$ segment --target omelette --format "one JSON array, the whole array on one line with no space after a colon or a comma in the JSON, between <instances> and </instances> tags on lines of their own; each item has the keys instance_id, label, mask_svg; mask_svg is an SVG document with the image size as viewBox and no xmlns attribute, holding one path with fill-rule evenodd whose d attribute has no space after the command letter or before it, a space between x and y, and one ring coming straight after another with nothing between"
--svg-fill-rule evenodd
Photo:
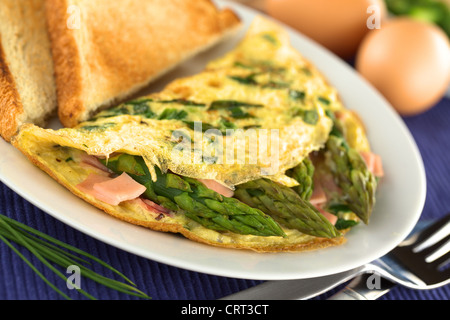
<instances>
[{"instance_id":1,"label":"omelette","mask_svg":"<svg viewBox=\"0 0 450 320\"><path fill-rule=\"evenodd\" d=\"M253 250L259 252L301 251L343 244L346 232L359 223L368 223L374 205L377 182L383 175L380 157L372 152L362 123L354 112L345 109L336 91L316 68L291 46L287 32L277 24L264 18L257 18L236 48L208 64L203 72L189 77L174 80L161 91L94 114L91 119L74 128L46 129L30 124L23 125L11 143L35 164L77 196L116 218L157 231L179 233L191 240L219 247Z\"/></svg>"}]
</instances>

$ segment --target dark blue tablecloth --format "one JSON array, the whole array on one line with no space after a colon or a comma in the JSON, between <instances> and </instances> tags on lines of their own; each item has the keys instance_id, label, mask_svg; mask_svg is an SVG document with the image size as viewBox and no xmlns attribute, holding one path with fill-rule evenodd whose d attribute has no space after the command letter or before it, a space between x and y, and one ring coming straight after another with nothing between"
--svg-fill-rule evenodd
<instances>
[{"instance_id":1,"label":"dark blue tablecloth","mask_svg":"<svg viewBox=\"0 0 450 320\"><path fill-rule=\"evenodd\" d=\"M58 239L88 252L107 262L127 275L137 284L138 288L145 292L155 300L214 300L261 283L261 281L235 279L208 275L184 270L159 263L133 255L105 244L67 226L38 209L0 183L0 201L1 213L33 227ZM450 211L450 99L445 98L432 109L420 115L404 119L416 140L423 157L427 176L427 197L421 221L429 221L440 217ZM47 285L10 249L0 241L0 300L13 300L49 300L63 299ZM413 291L400 287L396 287L380 299L387 300L448 300L450 296L450 285L442 288L428 291ZM103 287L89 280L82 279L82 288L101 300L126 300L135 298ZM74 299L85 299L81 294L66 289L66 283L43 266L25 250L19 249L23 254L39 267L46 277L66 292ZM114 276L108 271L94 264L94 270L108 276ZM328 294L314 298L314 300L325 299Z\"/></svg>"}]
</instances>

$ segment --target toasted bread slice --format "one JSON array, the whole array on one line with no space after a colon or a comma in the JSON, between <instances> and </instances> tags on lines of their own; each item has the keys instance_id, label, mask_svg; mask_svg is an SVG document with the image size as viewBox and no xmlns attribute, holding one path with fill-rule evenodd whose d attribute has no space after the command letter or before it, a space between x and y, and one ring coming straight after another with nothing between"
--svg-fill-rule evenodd
<instances>
[{"instance_id":1,"label":"toasted bread slice","mask_svg":"<svg viewBox=\"0 0 450 320\"><path fill-rule=\"evenodd\" d=\"M39 125L43 125L50 115L56 111L56 94L53 65L49 38L45 21L44 0L29 0L25 1L9 0L2 0L0 6L0 134L8 142L16 132L19 126L24 123L33 123Z\"/></svg>"},{"instance_id":2,"label":"toasted bread slice","mask_svg":"<svg viewBox=\"0 0 450 320\"><path fill-rule=\"evenodd\" d=\"M96 1L84 0L47 0L47 17L52 43L56 74L59 108L59 117L63 126L72 127L89 118L92 113L101 108L110 106L130 96L182 62L216 43L241 25L239 18L230 10L219 11L210 0L164 0L122 0L118 1L100 0Z\"/></svg>"}]
</instances>

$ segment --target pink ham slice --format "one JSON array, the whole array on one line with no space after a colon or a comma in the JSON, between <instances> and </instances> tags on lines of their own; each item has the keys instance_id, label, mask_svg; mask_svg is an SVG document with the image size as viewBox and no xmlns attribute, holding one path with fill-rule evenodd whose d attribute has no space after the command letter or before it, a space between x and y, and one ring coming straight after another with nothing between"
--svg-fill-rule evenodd
<instances>
[{"instance_id":1,"label":"pink ham slice","mask_svg":"<svg viewBox=\"0 0 450 320\"><path fill-rule=\"evenodd\" d=\"M323 204L327 202L327 197L325 192L323 189L321 183L317 180L319 179L315 179L314 184L314 189L310 199L310 203L314 205L314 206L318 206Z\"/></svg>"},{"instance_id":2,"label":"pink ham slice","mask_svg":"<svg viewBox=\"0 0 450 320\"><path fill-rule=\"evenodd\" d=\"M91 173L83 182L77 185L77 188L83 192L90 195L99 200L108 203L112 201L114 199L112 199L106 195L101 193L94 190L94 185L111 180L111 178L107 176L93 173Z\"/></svg>"},{"instance_id":3,"label":"pink ham slice","mask_svg":"<svg viewBox=\"0 0 450 320\"><path fill-rule=\"evenodd\" d=\"M310 202L331 224L335 225L338 219L337 216L330 213L324 210L323 207L327 202L327 197L325 192L320 182L318 179L314 179L314 189L310 199Z\"/></svg>"},{"instance_id":4,"label":"pink ham slice","mask_svg":"<svg viewBox=\"0 0 450 320\"><path fill-rule=\"evenodd\" d=\"M375 155L374 176L375 175L377 177L383 177L384 175L384 171L382 163L382 160L380 156L379 155Z\"/></svg>"},{"instance_id":5,"label":"pink ham slice","mask_svg":"<svg viewBox=\"0 0 450 320\"><path fill-rule=\"evenodd\" d=\"M82 191L91 195L97 199L111 205L119 205L121 202L137 198L146 191L146 187L134 181L128 174L124 173L116 178L111 178L96 174L90 174L86 180L76 186Z\"/></svg>"},{"instance_id":6,"label":"pink ham slice","mask_svg":"<svg viewBox=\"0 0 450 320\"><path fill-rule=\"evenodd\" d=\"M94 190L108 196L114 200L108 203L116 206L121 203L121 202L134 199L142 195L146 191L146 187L138 183L134 180L126 173L122 173L119 177L112 179L108 181L98 183L93 186Z\"/></svg>"},{"instance_id":7,"label":"pink ham slice","mask_svg":"<svg viewBox=\"0 0 450 320\"><path fill-rule=\"evenodd\" d=\"M234 193L232 190L213 180L202 179L198 179L198 181L202 182L208 188L226 197L233 197Z\"/></svg>"},{"instance_id":8,"label":"pink ham slice","mask_svg":"<svg viewBox=\"0 0 450 320\"><path fill-rule=\"evenodd\" d=\"M364 160L365 161L368 168L373 175L377 177L382 177L384 176L384 172L382 164L382 161L380 156L371 152L360 152L361 155Z\"/></svg>"},{"instance_id":9,"label":"pink ham slice","mask_svg":"<svg viewBox=\"0 0 450 320\"><path fill-rule=\"evenodd\" d=\"M145 205L146 205L148 210L152 210L158 213L160 213L169 214L171 211L151 201L147 199L141 199Z\"/></svg>"},{"instance_id":10,"label":"pink ham slice","mask_svg":"<svg viewBox=\"0 0 450 320\"><path fill-rule=\"evenodd\" d=\"M138 205L145 210L149 212L154 216L156 220L158 220L162 219L166 215L170 216L171 215L171 211L165 208L160 206L153 202L147 199L139 198L138 198L131 200L127 202L132 203Z\"/></svg>"},{"instance_id":11,"label":"pink ham slice","mask_svg":"<svg viewBox=\"0 0 450 320\"><path fill-rule=\"evenodd\" d=\"M325 173L317 180L321 182L320 183L321 187L329 193L335 193L339 194L342 192L341 188L337 185L332 174L330 173Z\"/></svg>"},{"instance_id":12,"label":"pink ham slice","mask_svg":"<svg viewBox=\"0 0 450 320\"><path fill-rule=\"evenodd\" d=\"M112 172L95 157L87 154L83 154L81 161L81 165L84 166L90 166L101 170L105 172L111 173Z\"/></svg>"},{"instance_id":13,"label":"pink ham slice","mask_svg":"<svg viewBox=\"0 0 450 320\"><path fill-rule=\"evenodd\" d=\"M337 216L322 209L321 207L317 206L316 207L321 214L332 224L335 225L338 219L338 217Z\"/></svg>"}]
</instances>

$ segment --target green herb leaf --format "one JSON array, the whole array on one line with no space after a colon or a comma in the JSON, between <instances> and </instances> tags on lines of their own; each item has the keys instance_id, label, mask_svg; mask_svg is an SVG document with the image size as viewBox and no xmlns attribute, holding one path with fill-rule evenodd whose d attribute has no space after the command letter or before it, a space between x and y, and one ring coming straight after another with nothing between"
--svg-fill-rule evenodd
<instances>
[{"instance_id":1,"label":"green herb leaf","mask_svg":"<svg viewBox=\"0 0 450 320\"><path fill-rule=\"evenodd\" d=\"M205 107L207 106L203 103L199 103L197 102L184 99L175 99L173 100L163 100L157 101L159 100L154 100L154 102L168 104L172 104L170 103L176 104L180 104L185 106L198 107Z\"/></svg>"},{"instance_id":2,"label":"green herb leaf","mask_svg":"<svg viewBox=\"0 0 450 320\"><path fill-rule=\"evenodd\" d=\"M306 95L304 91L293 90L289 90L289 97L294 100L298 100L303 101L305 99Z\"/></svg>"},{"instance_id":3,"label":"green herb leaf","mask_svg":"<svg viewBox=\"0 0 450 320\"><path fill-rule=\"evenodd\" d=\"M267 33L265 34L263 34L262 37L266 40L270 42L275 45L278 45L279 42L278 41L275 37Z\"/></svg>"},{"instance_id":4,"label":"green herb leaf","mask_svg":"<svg viewBox=\"0 0 450 320\"><path fill-rule=\"evenodd\" d=\"M170 109L166 109L159 115L158 120L181 120L185 119L188 115L188 113L184 110L180 110L169 108Z\"/></svg>"},{"instance_id":5,"label":"green herb leaf","mask_svg":"<svg viewBox=\"0 0 450 320\"><path fill-rule=\"evenodd\" d=\"M241 62L238 61L233 64L235 65L233 66L242 68L247 69L253 69L254 67L250 65L245 64Z\"/></svg>"},{"instance_id":6,"label":"green herb leaf","mask_svg":"<svg viewBox=\"0 0 450 320\"><path fill-rule=\"evenodd\" d=\"M227 109L239 107L248 108L260 108L264 107L263 105L259 104L254 104L233 100L218 100L213 102L210 106L208 110L212 110Z\"/></svg>"},{"instance_id":7,"label":"green herb leaf","mask_svg":"<svg viewBox=\"0 0 450 320\"><path fill-rule=\"evenodd\" d=\"M327 105L327 106L331 104L330 100L324 97L318 97L318 100L325 105Z\"/></svg>"},{"instance_id":8,"label":"green herb leaf","mask_svg":"<svg viewBox=\"0 0 450 320\"><path fill-rule=\"evenodd\" d=\"M88 131L103 131L107 130L107 129L115 126L117 124L113 123L103 123L105 124L97 125L87 125L80 128L81 130Z\"/></svg>"},{"instance_id":9,"label":"green herb leaf","mask_svg":"<svg viewBox=\"0 0 450 320\"><path fill-rule=\"evenodd\" d=\"M353 220L338 219L336 222L335 226L337 230L343 230L351 228L357 225L359 223Z\"/></svg>"},{"instance_id":10,"label":"green herb leaf","mask_svg":"<svg viewBox=\"0 0 450 320\"><path fill-rule=\"evenodd\" d=\"M218 130L220 129L210 124L204 122L200 122L201 124L201 130L202 132L206 132L206 131L211 129L211 130L215 129ZM189 121L183 120L183 121L189 128L193 130L197 130L198 126L194 125L197 123L193 121Z\"/></svg>"},{"instance_id":11,"label":"green herb leaf","mask_svg":"<svg viewBox=\"0 0 450 320\"><path fill-rule=\"evenodd\" d=\"M229 78L242 84L249 85L258 85L257 80L256 82L255 77L258 75L254 73L251 74L245 77L237 76L229 76Z\"/></svg>"},{"instance_id":12,"label":"green herb leaf","mask_svg":"<svg viewBox=\"0 0 450 320\"><path fill-rule=\"evenodd\" d=\"M281 89L289 88L290 87L290 83L285 82L281 81L273 81L273 80L263 85L263 88Z\"/></svg>"},{"instance_id":13,"label":"green herb leaf","mask_svg":"<svg viewBox=\"0 0 450 320\"><path fill-rule=\"evenodd\" d=\"M241 119L253 117L247 112L243 111L241 107L234 107L229 109L230 113L231 113L230 116L236 119Z\"/></svg>"},{"instance_id":14,"label":"green herb leaf","mask_svg":"<svg viewBox=\"0 0 450 320\"><path fill-rule=\"evenodd\" d=\"M319 119L319 116L316 110L309 110L301 109L297 109L294 115L294 116L298 116L302 118L305 123L312 125L316 125Z\"/></svg>"},{"instance_id":15,"label":"green herb leaf","mask_svg":"<svg viewBox=\"0 0 450 320\"><path fill-rule=\"evenodd\" d=\"M226 134L226 130L231 129L235 129L238 127L235 124L222 118L219 122L220 127L219 129L221 132Z\"/></svg>"}]
</instances>

